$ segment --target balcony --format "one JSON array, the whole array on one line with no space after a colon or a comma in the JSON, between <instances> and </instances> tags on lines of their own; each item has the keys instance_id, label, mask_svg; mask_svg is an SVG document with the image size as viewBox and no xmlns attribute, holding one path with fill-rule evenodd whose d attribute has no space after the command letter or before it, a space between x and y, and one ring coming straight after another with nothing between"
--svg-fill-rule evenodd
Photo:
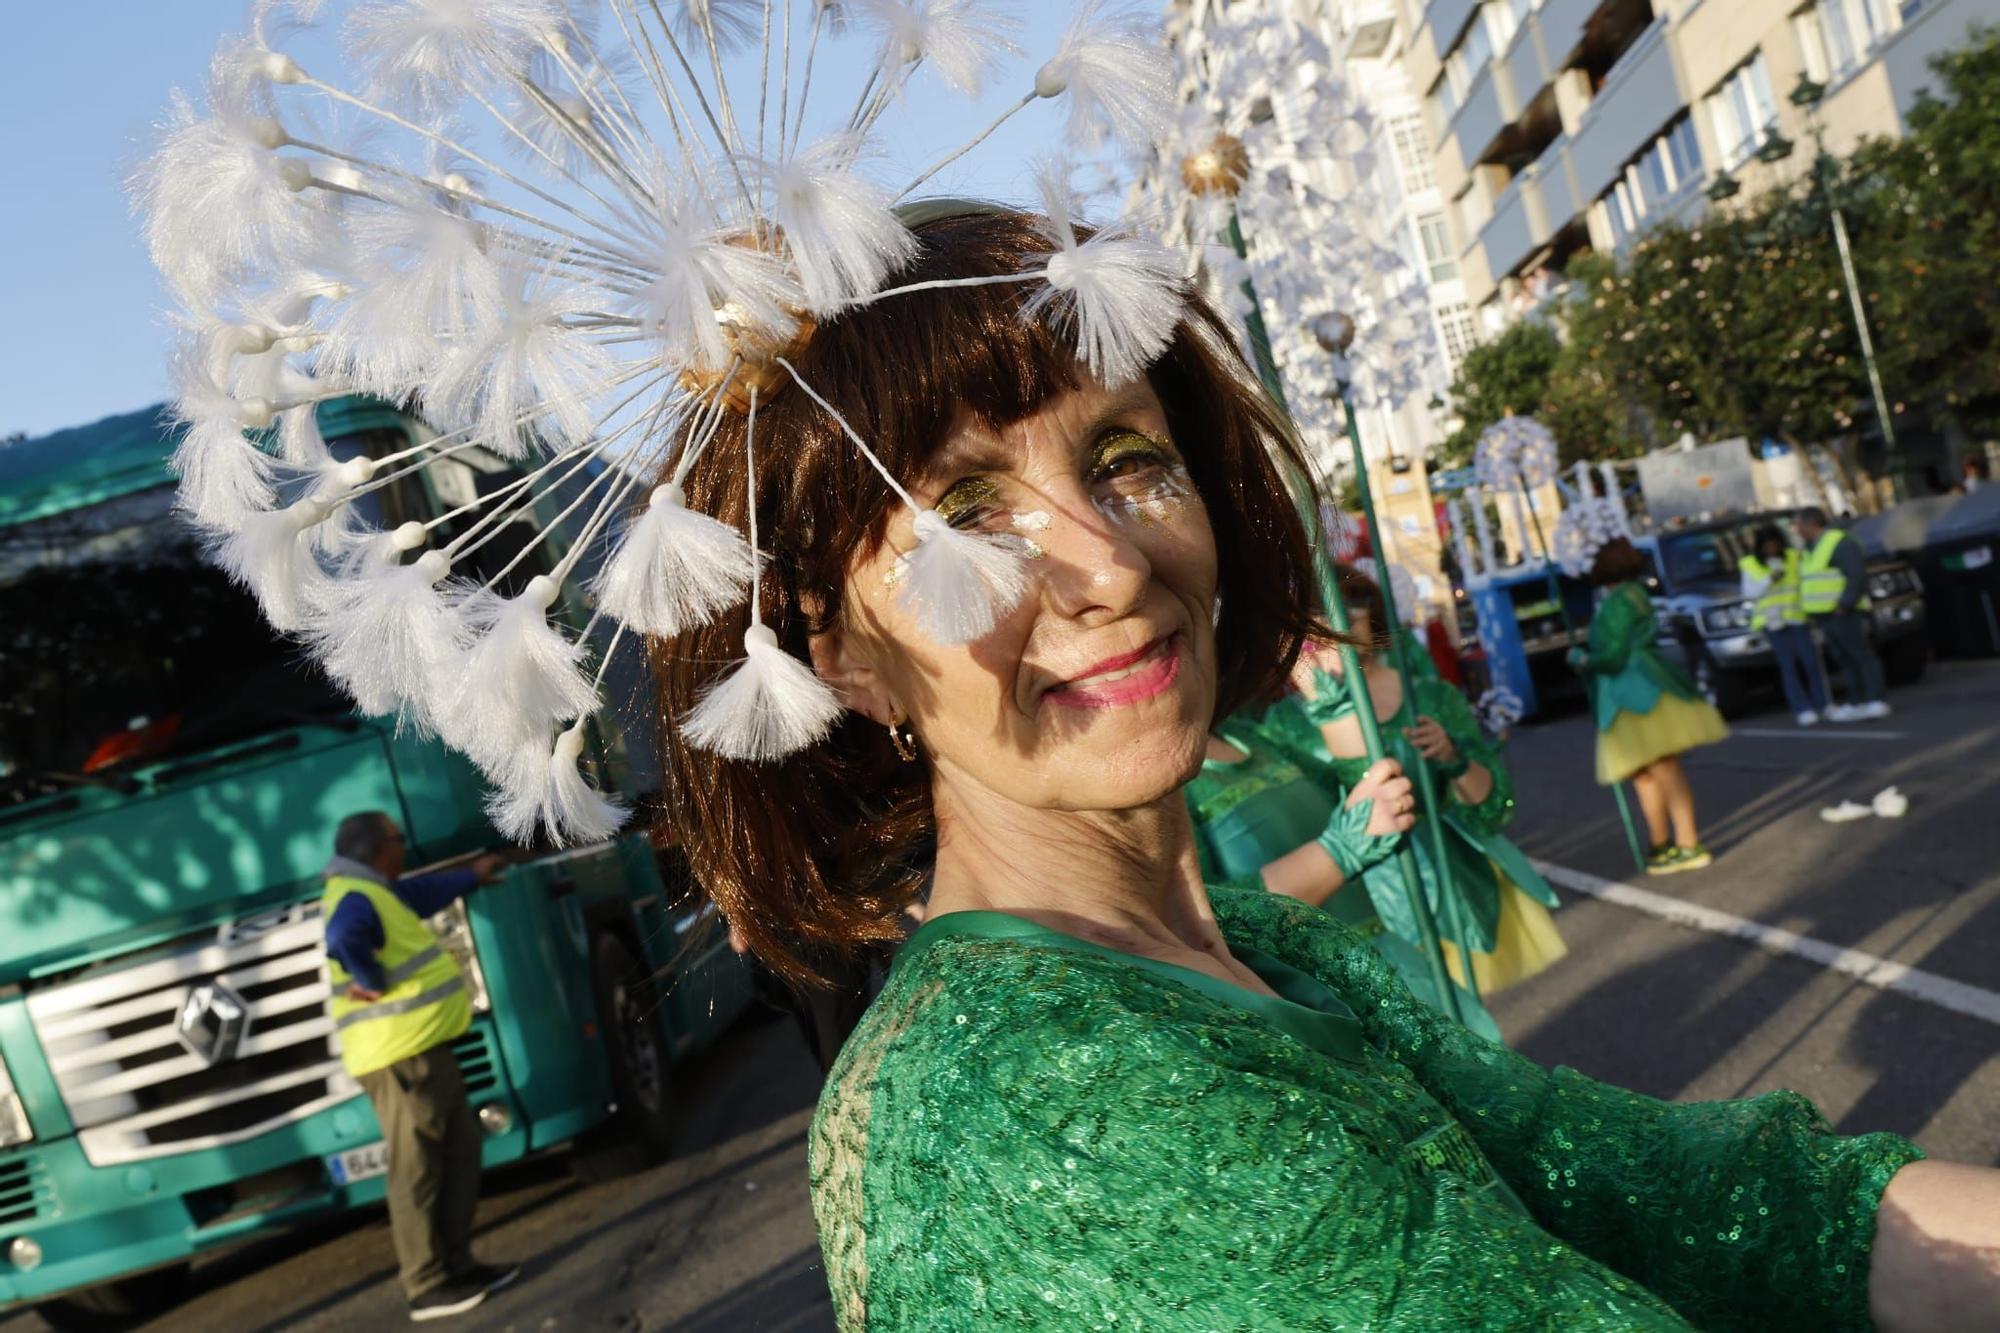
<instances>
[{"instance_id":1,"label":"balcony","mask_svg":"<svg viewBox=\"0 0 2000 1333\"><path fill-rule=\"evenodd\" d=\"M1436 61L1443 61L1476 7L1477 0L1432 0L1425 8L1424 23L1429 28Z\"/></svg>"},{"instance_id":2,"label":"balcony","mask_svg":"<svg viewBox=\"0 0 2000 1333\"><path fill-rule=\"evenodd\" d=\"M1548 231L1539 196L1528 176L1524 174L1515 179L1495 202L1493 214L1478 233L1478 248L1483 249L1487 270L1494 275L1510 274L1523 263L1546 238Z\"/></svg>"},{"instance_id":3,"label":"balcony","mask_svg":"<svg viewBox=\"0 0 2000 1333\"><path fill-rule=\"evenodd\" d=\"M1551 232L1558 231L1584 210L1585 200L1580 199L1571 182L1569 168L1567 139L1559 138L1548 146L1531 170L1532 187L1539 192L1542 214Z\"/></svg>"},{"instance_id":4,"label":"balcony","mask_svg":"<svg viewBox=\"0 0 2000 1333\"><path fill-rule=\"evenodd\" d=\"M1554 71L1544 62L1536 13L1531 13L1520 26L1506 51L1500 57L1500 63L1506 70L1511 88L1520 102L1529 103L1551 79Z\"/></svg>"},{"instance_id":5,"label":"balcony","mask_svg":"<svg viewBox=\"0 0 2000 1333\"><path fill-rule=\"evenodd\" d=\"M1670 45L1665 41L1665 20L1655 20L1644 34L1626 50L1606 76L1598 94L1585 111L1570 144L1575 186L1583 198L1595 198L1610 186L1628 162L1686 105L1679 84Z\"/></svg>"},{"instance_id":6,"label":"balcony","mask_svg":"<svg viewBox=\"0 0 2000 1333\"><path fill-rule=\"evenodd\" d=\"M1602 4L1602 0L1545 0L1536 16L1542 47L1552 71L1561 69L1584 40L1588 23Z\"/></svg>"},{"instance_id":7,"label":"balcony","mask_svg":"<svg viewBox=\"0 0 2000 1333\"><path fill-rule=\"evenodd\" d=\"M1518 114L1518 107L1511 94L1511 88L1503 69L1496 64L1490 63L1475 76L1462 104L1450 119L1449 132L1456 138L1462 158L1463 169L1468 170L1483 159L1494 142L1512 123Z\"/></svg>"}]
</instances>

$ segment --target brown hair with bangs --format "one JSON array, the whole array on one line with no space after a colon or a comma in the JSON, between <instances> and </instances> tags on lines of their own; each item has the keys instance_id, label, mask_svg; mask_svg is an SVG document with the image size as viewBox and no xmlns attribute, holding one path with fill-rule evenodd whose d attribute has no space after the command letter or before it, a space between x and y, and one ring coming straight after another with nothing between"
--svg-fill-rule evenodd
<instances>
[{"instance_id":1,"label":"brown hair with bangs","mask_svg":"<svg viewBox=\"0 0 2000 1333\"><path fill-rule=\"evenodd\" d=\"M1604 543L1599 549L1588 572L1589 581L1596 586L1608 586L1640 578L1648 569L1647 560L1627 538L1617 536Z\"/></svg>"},{"instance_id":2,"label":"brown hair with bangs","mask_svg":"<svg viewBox=\"0 0 2000 1333\"><path fill-rule=\"evenodd\" d=\"M1369 637L1366 643L1356 643L1365 652L1380 653L1388 650L1392 642L1380 587L1375 580L1351 565L1339 564L1337 568L1340 593L1351 614L1365 614L1368 618Z\"/></svg>"},{"instance_id":3,"label":"brown hair with bangs","mask_svg":"<svg viewBox=\"0 0 2000 1333\"><path fill-rule=\"evenodd\" d=\"M929 764L900 762L881 726L850 712L823 743L773 764L731 761L685 744L676 721L741 653L749 613L743 608L691 633L650 644L671 791L668 814L702 887L753 954L790 980L811 981L816 961L898 937L897 915L919 889L933 836ZM1268 451L1276 450L1305 476L1289 427L1248 373L1221 320L1192 299L1171 343L1147 372L1214 530L1219 560L1218 717L1279 687L1315 617L1306 532ZM1031 416L1082 382L1071 344L1061 331L1020 315L1030 283L1001 283L894 295L823 323L794 362L801 376L842 413L899 479L918 477L964 411L996 431ZM807 661L809 636L839 622L846 572L880 543L896 498L825 411L791 385L758 404L754 445L760 545L767 556L760 615L787 651ZM1032 216L982 206L918 224L919 253L885 285L1014 273L1053 247ZM731 415L684 481L690 507L746 527L745 420Z\"/></svg>"}]
</instances>

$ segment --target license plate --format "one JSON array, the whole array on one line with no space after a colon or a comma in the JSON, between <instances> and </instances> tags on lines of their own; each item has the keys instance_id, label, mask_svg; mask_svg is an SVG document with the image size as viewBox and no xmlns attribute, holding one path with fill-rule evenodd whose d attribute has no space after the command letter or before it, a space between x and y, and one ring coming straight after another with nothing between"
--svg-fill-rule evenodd
<instances>
[{"instance_id":1,"label":"license plate","mask_svg":"<svg viewBox=\"0 0 2000 1333\"><path fill-rule=\"evenodd\" d=\"M326 1160L329 1175L335 1185L345 1185L383 1175L388 1171L388 1155L385 1142L378 1142L328 1156Z\"/></svg>"}]
</instances>

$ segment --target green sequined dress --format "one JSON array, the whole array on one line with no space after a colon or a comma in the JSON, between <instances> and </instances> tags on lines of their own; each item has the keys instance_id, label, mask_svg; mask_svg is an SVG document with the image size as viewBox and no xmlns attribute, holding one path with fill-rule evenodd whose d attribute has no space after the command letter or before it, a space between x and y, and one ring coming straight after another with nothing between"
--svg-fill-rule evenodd
<instances>
[{"instance_id":1,"label":"green sequined dress","mask_svg":"<svg viewBox=\"0 0 2000 1333\"><path fill-rule=\"evenodd\" d=\"M1483 994L1533 976L1566 952L1547 912L1560 902L1546 881L1503 831L1515 818L1516 791L1500 745L1486 736L1460 689L1434 675L1414 681L1415 711L1407 698L1381 727L1389 752L1411 772L1418 756L1403 733L1421 715L1438 721L1461 758L1484 767L1493 779L1487 797L1474 805L1446 790L1443 814L1452 890L1466 939L1460 941L1445 906L1430 830L1420 823L1410 839L1438 929L1452 945L1469 944L1475 959L1475 977ZM1257 726L1271 744L1338 793L1352 789L1370 766L1367 757L1334 757L1326 747L1323 732L1298 698L1289 695L1264 713ZM1420 938L1398 862L1392 858L1368 870L1363 880L1387 928L1413 944ZM1350 715L1354 708L1342 692L1334 716ZM1449 960L1454 976L1462 978L1462 963L1452 947Z\"/></svg>"},{"instance_id":2,"label":"green sequined dress","mask_svg":"<svg viewBox=\"0 0 2000 1333\"><path fill-rule=\"evenodd\" d=\"M1337 786L1316 780L1273 744L1260 729L1239 718L1224 723L1216 732L1248 756L1236 764L1205 760L1199 773L1182 791L1192 819L1203 876L1211 882L1236 882L1261 889L1261 867L1316 839L1344 795ZM1320 909L1370 941L1414 994L1442 1012L1448 1012L1412 932L1387 931L1373 892L1350 883L1334 893ZM1458 1004L1466 1022L1483 1035L1499 1039L1498 1025L1470 993L1461 989Z\"/></svg>"},{"instance_id":3,"label":"green sequined dress","mask_svg":"<svg viewBox=\"0 0 2000 1333\"><path fill-rule=\"evenodd\" d=\"M1865 1330L1866 1285L1876 1206L1891 1175L1922 1154L1896 1136L1836 1137L1806 1099L1782 1092L1731 1102L1675 1105L1611 1088L1566 1069L1548 1071L1447 1021L1413 998L1366 943L1324 914L1275 894L1221 886L1211 896L1230 948L1284 998L1272 999L1184 969L1118 954L1000 913L951 913L926 924L905 947L884 990L839 1056L810 1134L811 1186L837 1318L842 1330L1422 1330Z\"/></svg>"}]
</instances>

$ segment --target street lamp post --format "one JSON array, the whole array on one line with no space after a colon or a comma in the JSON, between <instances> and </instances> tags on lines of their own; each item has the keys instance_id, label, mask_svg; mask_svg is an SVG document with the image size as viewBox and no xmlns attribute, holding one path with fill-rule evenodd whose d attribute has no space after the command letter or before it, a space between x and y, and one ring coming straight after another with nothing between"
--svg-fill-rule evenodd
<instances>
[{"instance_id":1,"label":"street lamp post","mask_svg":"<svg viewBox=\"0 0 2000 1333\"><path fill-rule=\"evenodd\" d=\"M1817 108L1826 91L1825 86L1803 72L1788 99L1804 112L1816 146L1813 167L1814 187L1821 191L1828 205L1831 226L1884 444L1886 465L1893 499L1900 495L1902 466L1892 416L1880 374L1868 320L1853 261L1844 215L1826 172L1832 161L1824 146L1823 129L1818 120Z\"/></svg>"}]
</instances>

